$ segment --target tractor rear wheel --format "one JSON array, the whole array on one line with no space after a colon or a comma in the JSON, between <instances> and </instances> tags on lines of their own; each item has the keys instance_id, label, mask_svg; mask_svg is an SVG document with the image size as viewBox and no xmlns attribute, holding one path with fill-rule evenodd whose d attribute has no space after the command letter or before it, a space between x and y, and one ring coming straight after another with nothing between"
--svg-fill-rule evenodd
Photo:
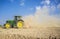
<instances>
[{"instance_id":1,"label":"tractor rear wheel","mask_svg":"<svg viewBox=\"0 0 60 39\"><path fill-rule=\"evenodd\" d=\"M23 22L22 21L18 21L17 24L17 28L22 28L23 26Z\"/></svg>"}]
</instances>

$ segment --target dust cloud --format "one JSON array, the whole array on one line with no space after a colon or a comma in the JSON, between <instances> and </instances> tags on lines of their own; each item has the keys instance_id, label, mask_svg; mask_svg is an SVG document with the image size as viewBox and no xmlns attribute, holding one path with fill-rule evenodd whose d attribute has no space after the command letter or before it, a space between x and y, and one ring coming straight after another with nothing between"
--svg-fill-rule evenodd
<instances>
[{"instance_id":1,"label":"dust cloud","mask_svg":"<svg viewBox=\"0 0 60 39\"><path fill-rule=\"evenodd\" d=\"M36 9L35 14L31 14L23 17L24 21L24 26L29 27L37 27L35 28L40 27L60 27L60 18L58 18L54 15L51 15L49 14L53 12L50 12L50 8L47 6L42 6L44 7L37 6ZM51 10L53 11L52 8Z\"/></svg>"}]
</instances>

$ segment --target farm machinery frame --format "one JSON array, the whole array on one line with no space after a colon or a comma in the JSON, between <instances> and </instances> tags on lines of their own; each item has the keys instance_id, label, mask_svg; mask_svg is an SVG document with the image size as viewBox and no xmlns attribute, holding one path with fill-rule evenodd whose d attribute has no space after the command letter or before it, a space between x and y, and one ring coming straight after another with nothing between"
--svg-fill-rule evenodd
<instances>
[{"instance_id":1,"label":"farm machinery frame","mask_svg":"<svg viewBox=\"0 0 60 39\"><path fill-rule=\"evenodd\" d=\"M4 23L4 28L22 28L24 24L24 22L21 18L21 16L14 16L14 20L7 20L5 24Z\"/></svg>"}]
</instances>

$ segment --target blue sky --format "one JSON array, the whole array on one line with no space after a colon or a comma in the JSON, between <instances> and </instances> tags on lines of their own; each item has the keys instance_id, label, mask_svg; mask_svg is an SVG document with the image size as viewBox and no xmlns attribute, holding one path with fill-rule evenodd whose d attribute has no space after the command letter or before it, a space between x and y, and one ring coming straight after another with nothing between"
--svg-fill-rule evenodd
<instances>
[{"instance_id":1,"label":"blue sky","mask_svg":"<svg viewBox=\"0 0 60 39\"><path fill-rule=\"evenodd\" d=\"M60 13L60 0L0 0L0 24L3 24L6 20L10 20L14 18L13 17L16 15L26 16L27 15L34 14L34 13L36 10L36 6L40 6L43 7L44 5L49 6L54 6L56 9L53 14L51 13L49 14L54 15L59 15ZM56 8L57 7L59 8Z\"/></svg>"}]
</instances>

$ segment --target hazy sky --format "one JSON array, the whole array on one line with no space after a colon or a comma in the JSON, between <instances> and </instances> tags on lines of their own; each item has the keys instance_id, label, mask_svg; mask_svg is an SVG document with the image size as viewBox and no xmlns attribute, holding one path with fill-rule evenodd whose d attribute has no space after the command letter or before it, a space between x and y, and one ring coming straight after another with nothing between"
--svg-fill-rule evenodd
<instances>
[{"instance_id":1,"label":"hazy sky","mask_svg":"<svg viewBox=\"0 0 60 39\"><path fill-rule=\"evenodd\" d=\"M43 7L44 6L48 6L50 9L49 13L50 11L49 15L54 15L59 18L60 18L60 0L0 0L0 24L2 24L7 20L9 20L14 19L12 18L16 15L20 15L23 16L23 17L27 15L34 14L36 11L36 7L38 6Z\"/></svg>"}]
</instances>

